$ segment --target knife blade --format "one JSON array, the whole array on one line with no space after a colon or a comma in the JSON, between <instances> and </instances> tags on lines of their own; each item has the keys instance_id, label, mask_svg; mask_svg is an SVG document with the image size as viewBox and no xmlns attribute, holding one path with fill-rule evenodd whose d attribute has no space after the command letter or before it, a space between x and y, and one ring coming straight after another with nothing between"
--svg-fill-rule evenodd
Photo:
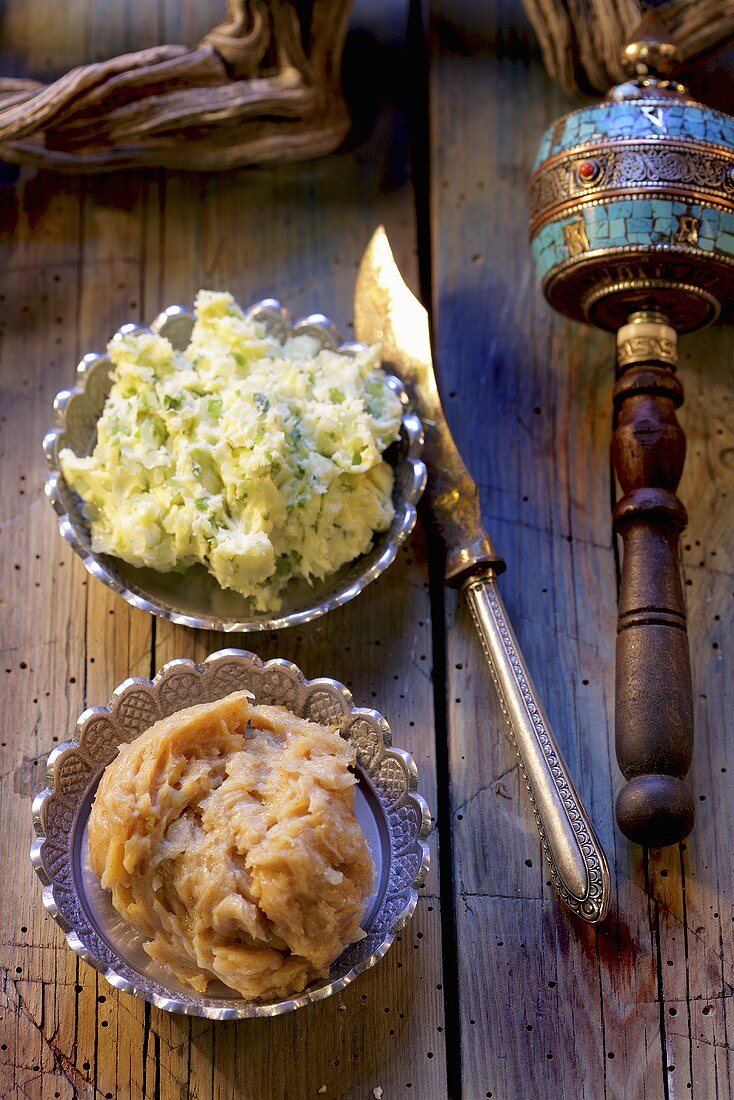
<instances>
[{"instance_id":1,"label":"knife blade","mask_svg":"<svg viewBox=\"0 0 734 1100\"><path fill-rule=\"evenodd\" d=\"M462 591L472 613L517 756L554 885L572 912L592 925L604 919L609 906L610 878L607 861L590 819L574 785L528 671L496 583L505 565L495 550L482 521L478 490L457 448L444 415L432 359L428 313L402 280L383 226L377 229L366 249L357 276L354 307L355 334L360 342L381 345L384 365L398 374L409 392L425 428L424 458L428 469L426 499L434 526L446 551L445 583Z\"/></svg>"}]
</instances>

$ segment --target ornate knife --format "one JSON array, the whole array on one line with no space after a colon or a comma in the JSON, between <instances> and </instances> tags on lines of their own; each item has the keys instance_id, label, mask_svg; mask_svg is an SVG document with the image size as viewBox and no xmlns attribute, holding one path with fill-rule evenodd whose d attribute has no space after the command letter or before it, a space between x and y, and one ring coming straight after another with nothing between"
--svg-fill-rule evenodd
<instances>
[{"instance_id":1,"label":"ornate knife","mask_svg":"<svg viewBox=\"0 0 734 1100\"><path fill-rule=\"evenodd\" d=\"M552 877L562 899L578 917L595 924L605 917L609 905L610 881L606 858L568 772L522 656L497 587L496 578L505 568L483 525L477 489L457 449L444 415L432 363L427 313L402 280L383 227L374 233L361 262L355 290L355 331L359 341L382 344L383 360L395 369L411 393L426 429L425 457L428 468L427 499L434 525L446 549L446 584L463 591L473 615L517 755Z\"/></svg>"}]
</instances>

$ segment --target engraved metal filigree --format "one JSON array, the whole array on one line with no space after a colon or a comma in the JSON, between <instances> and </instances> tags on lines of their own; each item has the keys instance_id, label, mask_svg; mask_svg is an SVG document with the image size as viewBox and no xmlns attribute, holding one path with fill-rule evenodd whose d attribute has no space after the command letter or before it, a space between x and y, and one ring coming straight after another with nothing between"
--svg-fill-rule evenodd
<instances>
[{"instance_id":1,"label":"engraved metal filigree","mask_svg":"<svg viewBox=\"0 0 734 1100\"><path fill-rule=\"evenodd\" d=\"M632 337L617 344L617 360L620 367L635 362L656 361L677 364L677 346L675 342L669 339L648 335Z\"/></svg>"},{"instance_id":2,"label":"engraved metal filigree","mask_svg":"<svg viewBox=\"0 0 734 1100\"><path fill-rule=\"evenodd\" d=\"M699 233L701 226L700 219L690 214L678 215L678 231L675 238L676 243L696 246L699 241Z\"/></svg>"},{"instance_id":3,"label":"engraved metal filigree","mask_svg":"<svg viewBox=\"0 0 734 1100\"><path fill-rule=\"evenodd\" d=\"M275 1016L324 998L340 990L383 957L416 908L418 887L424 883L430 860L426 839L431 827L431 815L423 798L417 792L418 772L410 754L392 747L389 725L376 710L355 708L350 693L340 682L324 678L308 681L294 664L281 659L264 663L250 652L233 649L213 653L201 666L185 659L167 663L153 680L128 679L116 689L108 706L88 709L78 719L74 739L53 749L47 763L47 787L34 799L33 810L37 837L30 852L33 864L43 883L43 903L66 934L69 945L115 987L137 995L166 1010L217 1019L241 1019L256 1016ZM104 767L116 756L120 744L130 741L147 725L181 707L215 699L241 689L251 690L257 702L284 705L298 716L330 724L355 746L357 756L356 775L374 823L373 852L377 874L377 888L365 922L366 937L350 947L333 965L328 978L296 996L269 1003L250 1003L235 995L205 996L174 983L166 985L166 973L138 951L122 951L111 904L102 905L85 887L83 836L91 800ZM143 940L128 931L130 944ZM142 966L130 960L144 959Z\"/></svg>"},{"instance_id":4,"label":"engraved metal filigree","mask_svg":"<svg viewBox=\"0 0 734 1100\"><path fill-rule=\"evenodd\" d=\"M569 204L591 204L603 196L630 197L672 196L687 201L701 200L727 210L734 210L734 151L714 150L710 146L670 139L662 147L659 137L641 140L609 141L568 150L543 164L531 180L529 187L531 236L548 221L561 215ZM580 177L580 169L592 159L598 170L591 181Z\"/></svg>"},{"instance_id":5,"label":"engraved metal filigree","mask_svg":"<svg viewBox=\"0 0 734 1100\"><path fill-rule=\"evenodd\" d=\"M426 470L421 458L423 431L419 418L408 407L408 398L401 380L388 375L389 386L400 396L404 410L399 439L384 455L394 469L393 501L394 515L388 531L377 534L367 552L318 583L294 582L283 592L283 608L275 613L255 612L250 601L231 590L224 590L202 566L194 566L183 574L155 572L151 569L137 569L116 558L92 550L89 525L82 512L80 498L68 488L59 466L59 452L67 446L78 455L91 453L96 437L96 426L111 386L109 356L87 353L77 367L76 386L57 395L54 405L58 425L46 434L43 445L50 472L46 481L46 494L57 514L60 532L83 561L85 569L136 607L188 627L231 632L263 631L304 624L351 600L390 566L416 523L417 505L426 483ZM306 334L314 338L319 345L352 357L362 345L342 342L336 327L320 313L294 323L286 310L275 299L266 299L247 310L247 315L260 321L277 339ZM165 335L178 350L187 347L193 323L193 315L181 306L171 306L147 328L126 324L119 332L154 331Z\"/></svg>"},{"instance_id":6,"label":"engraved metal filigree","mask_svg":"<svg viewBox=\"0 0 734 1100\"><path fill-rule=\"evenodd\" d=\"M570 256L575 257L589 250L589 242L583 218L579 218L563 227L563 233L567 248Z\"/></svg>"},{"instance_id":7,"label":"engraved metal filigree","mask_svg":"<svg viewBox=\"0 0 734 1100\"><path fill-rule=\"evenodd\" d=\"M681 334L701 328L717 319L724 303L728 302L734 277L734 262L721 254L714 256L699 247L663 243L643 247L632 245L593 249L579 257L570 257L547 273L543 285L544 293L553 307L577 320L586 320L614 332L626 321L637 300L640 309L649 304L650 291L654 290L656 302L669 318L674 328Z\"/></svg>"},{"instance_id":8,"label":"engraved metal filigree","mask_svg":"<svg viewBox=\"0 0 734 1100\"><path fill-rule=\"evenodd\" d=\"M493 581L489 577L470 583L465 590L497 691L501 707L516 753L554 884L564 902L579 916L590 923L597 923L605 917L609 903L610 881L606 859L571 781L567 769L537 698ZM491 639L494 634L498 637L506 658L500 667ZM531 748L531 736L541 749L542 766ZM556 856L562 851L566 870L562 872Z\"/></svg>"}]
</instances>

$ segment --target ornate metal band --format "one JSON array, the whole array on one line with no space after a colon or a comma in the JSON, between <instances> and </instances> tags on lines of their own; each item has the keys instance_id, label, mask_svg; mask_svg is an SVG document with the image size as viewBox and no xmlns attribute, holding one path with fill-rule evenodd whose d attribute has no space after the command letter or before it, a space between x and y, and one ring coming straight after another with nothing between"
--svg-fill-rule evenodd
<instances>
[{"instance_id":1,"label":"ornate metal band","mask_svg":"<svg viewBox=\"0 0 734 1100\"><path fill-rule=\"evenodd\" d=\"M702 329L715 322L721 314L722 304L716 296L691 283L685 283L673 278L665 279L640 278L634 279L624 279L598 287L595 291L586 295L581 304L585 318L592 323L612 331L620 329L633 304L645 304L652 297L663 306L673 322L677 331L683 333Z\"/></svg>"},{"instance_id":2,"label":"ornate metal band","mask_svg":"<svg viewBox=\"0 0 734 1100\"><path fill-rule=\"evenodd\" d=\"M649 291L654 288L664 292L658 303L679 333L693 331L713 322L731 300L734 287L734 256L680 242L644 243L613 243L611 247L598 247L603 237L596 238L582 216L564 226L555 223L546 227L533 242L534 259L542 280L544 293L553 306L574 319L591 322L615 332L625 322L630 312L649 304ZM551 231L556 239L544 240ZM723 242L730 238L719 236Z\"/></svg>"},{"instance_id":3,"label":"ornate metal band","mask_svg":"<svg viewBox=\"0 0 734 1100\"><path fill-rule=\"evenodd\" d=\"M557 156L542 166L531 179L529 190L531 237L547 222L583 206L619 198L649 198L653 195L716 206L734 212L734 150L716 149L701 144L678 140L667 140L663 147L646 138L640 141L605 142L586 146Z\"/></svg>"},{"instance_id":4,"label":"ornate metal band","mask_svg":"<svg viewBox=\"0 0 734 1100\"><path fill-rule=\"evenodd\" d=\"M634 363L655 362L667 363L674 367L677 363L677 351L676 342L662 335L646 334L638 334L623 340L618 339L617 348L617 361L620 368Z\"/></svg>"}]
</instances>

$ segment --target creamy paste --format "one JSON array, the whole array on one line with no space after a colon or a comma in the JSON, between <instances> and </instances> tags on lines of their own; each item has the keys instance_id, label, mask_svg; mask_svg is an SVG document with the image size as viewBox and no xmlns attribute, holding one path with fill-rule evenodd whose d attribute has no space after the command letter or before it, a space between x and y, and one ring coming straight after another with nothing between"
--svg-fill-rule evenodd
<instances>
[{"instance_id":1,"label":"creamy paste","mask_svg":"<svg viewBox=\"0 0 734 1100\"><path fill-rule=\"evenodd\" d=\"M245 316L229 293L200 291L196 300L196 320L188 349L177 353L165 338L145 331L121 334L109 344L113 383L98 424L94 451L85 457L63 448L58 458L67 483L82 499L95 553L111 554L135 566L181 572L201 562L223 587L238 591L262 611L279 610L283 590L292 577L320 579L369 549L374 533L388 529L393 516L393 471L381 455L398 436L403 407L380 367L379 348L364 348L352 357L322 348L306 333L282 342L267 334L263 325Z\"/></svg>"},{"instance_id":2,"label":"creamy paste","mask_svg":"<svg viewBox=\"0 0 734 1100\"><path fill-rule=\"evenodd\" d=\"M281 707L252 706L248 692L239 692L213 703L195 706L163 719L120 751L103 775L90 814L89 841L92 866L116 909L145 939L145 952L201 993L215 977L248 999L287 997L327 974L331 963L351 944L364 936L360 926L375 877L367 842L355 816L354 751L334 730L297 718Z\"/></svg>"}]
</instances>

